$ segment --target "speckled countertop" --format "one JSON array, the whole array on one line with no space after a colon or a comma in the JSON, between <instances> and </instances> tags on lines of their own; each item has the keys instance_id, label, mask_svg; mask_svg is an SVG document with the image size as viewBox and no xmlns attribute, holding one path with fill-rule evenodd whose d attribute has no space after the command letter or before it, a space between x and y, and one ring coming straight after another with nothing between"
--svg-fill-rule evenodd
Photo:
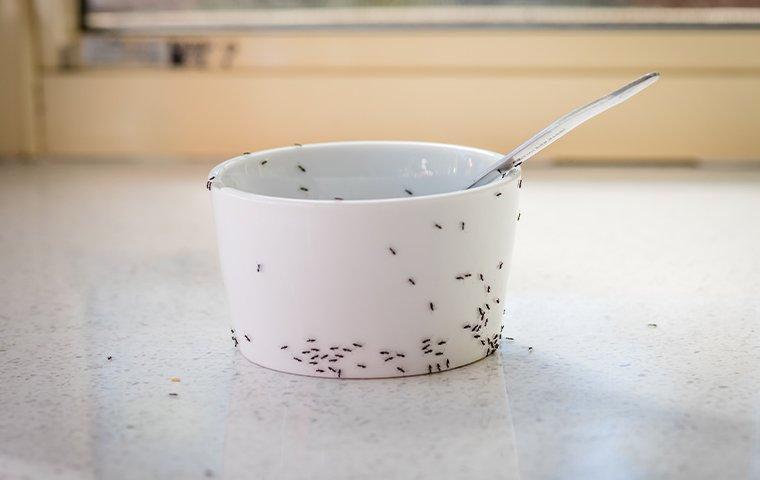
<instances>
[{"instance_id":1,"label":"speckled countertop","mask_svg":"<svg viewBox=\"0 0 760 480\"><path fill-rule=\"evenodd\" d=\"M760 478L760 172L674 169L527 169L508 302L511 311L504 333L516 339L503 345L501 354L446 374L391 380L351 381L305 378L269 371L244 361L230 342L224 293L218 269L209 200L203 187L207 166L87 165L36 166L0 165L0 478L142 479L159 478L300 479L553 479Z\"/></svg>"}]
</instances>

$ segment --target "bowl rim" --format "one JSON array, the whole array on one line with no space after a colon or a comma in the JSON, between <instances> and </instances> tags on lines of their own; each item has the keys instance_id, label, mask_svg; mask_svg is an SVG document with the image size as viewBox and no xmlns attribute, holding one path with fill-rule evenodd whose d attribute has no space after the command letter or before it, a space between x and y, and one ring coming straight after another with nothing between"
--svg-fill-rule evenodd
<instances>
[{"instance_id":1,"label":"bowl rim","mask_svg":"<svg viewBox=\"0 0 760 480\"><path fill-rule=\"evenodd\" d=\"M470 189L463 189L428 195L372 199L346 199L342 200L328 199L304 199L274 196L248 192L232 187L225 186L221 187L213 185L212 178L221 175L223 171L233 163L243 158L265 155L312 146L327 147L345 145L404 145L427 146L455 148L459 150L470 151L491 156L497 159L503 157L503 153L463 145L433 142L384 140L380 141L368 140L342 141L298 144L251 152L242 154L224 161L212 168L207 177L207 186L210 191L213 187L218 193L256 202L265 203L337 206L359 205L430 201L439 199L473 194L507 185L520 177L521 171L521 166L514 166L500 178L481 186Z\"/></svg>"}]
</instances>

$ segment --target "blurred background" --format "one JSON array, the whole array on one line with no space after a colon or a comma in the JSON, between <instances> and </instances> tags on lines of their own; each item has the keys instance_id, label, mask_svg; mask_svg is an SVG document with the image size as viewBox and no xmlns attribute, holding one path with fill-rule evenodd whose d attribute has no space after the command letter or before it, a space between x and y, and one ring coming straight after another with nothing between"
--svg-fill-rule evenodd
<instances>
[{"instance_id":1,"label":"blurred background","mask_svg":"<svg viewBox=\"0 0 760 480\"><path fill-rule=\"evenodd\" d=\"M691 164L697 162L751 163L760 157L760 2L751 0L398 0L376 1L340 0L0 0L0 156L15 158L100 161L220 160L242 152L289 144L358 139L404 139L456 143L503 151L511 149L556 117L650 70L661 70L664 80L637 99L589 123L541 154L544 161L570 162Z\"/></svg>"},{"instance_id":2,"label":"blurred background","mask_svg":"<svg viewBox=\"0 0 760 480\"><path fill-rule=\"evenodd\" d=\"M423 479L760 479L760 123L760 0L287 0L0 0L0 465L0 479ZM236 354L220 271L206 181L210 166L241 153L296 143L372 139L448 142L507 152L561 115L655 69L662 80L628 102L588 122L526 163L504 321L505 343L497 355L447 374L370 382L342 382L285 375L258 367ZM306 301L296 292L282 302Z\"/></svg>"}]
</instances>

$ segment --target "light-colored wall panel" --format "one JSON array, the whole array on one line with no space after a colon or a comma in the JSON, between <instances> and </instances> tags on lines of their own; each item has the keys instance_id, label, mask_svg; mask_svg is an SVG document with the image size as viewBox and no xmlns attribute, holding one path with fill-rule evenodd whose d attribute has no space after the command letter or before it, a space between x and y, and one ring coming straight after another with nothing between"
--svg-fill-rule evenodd
<instances>
[{"instance_id":1,"label":"light-colored wall panel","mask_svg":"<svg viewBox=\"0 0 760 480\"><path fill-rule=\"evenodd\" d=\"M580 75L522 76L470 75L429 76L377 75L368 76L281 74L146 73L55 75L46 78L48 144L51 152L67 154L105 154L214 155L300 142L358 139L413 139L460 143L503 150L515 145L555 117L629 79L620 75L594 76ZM692 77L666 74L663 80L634 100L590 122L547 152L554 157L623 158L680 158L691 157L760 158L759 123L760 77Z\"/></svg>"},{"instance_id":2,"label":"light-colored wall panel","mask_svg":"<svg viewBox=\"0 0 760 480\"><path fill-rule=\"evenodd\" d=\"M243 38L237 67L226 70L116 70L44 74L48 153L69 155L216 156L292 143L358 139L413 139L467 144L500 150L509 149L558 116L630 80L634 75L656 68L663 72L663 80L634 100L592 121L546 151L547 157L579 159L678 159L695 158L760 159L760 56L753 53L760 45L760 32L566 32L515 31L490 33L476 32L273 33Z\"/></svg>"},{"instance_id":3,"label":"light-colored wall panel","mask_svg":"<svg viewBox=\"0 0 760 480\"><path fill-rule=\"evenodd\" d=\"M548 69L620 69L633 68L706 69L760 69L760 33L746 30L539 30L445 30L419 31L301 32L275 32L239 37L218 35L217 40L233 40L239 43L236 65L258 67L336 67L369 68L388 67L425 68Z\"/></svg>"},{"instance_id":4,"label":"light-colored wall panel","mask_svg":"<svg viewBox=\"0 0 760 480\"><path fill-rule=\"evenodd\" d=\"M28 155L34 153L36 145L34 94L35 83L34 72L32 31L29 5L23 0L1 0L0 5L0 155L9 156Z\"/></svg>"}]
</instances>

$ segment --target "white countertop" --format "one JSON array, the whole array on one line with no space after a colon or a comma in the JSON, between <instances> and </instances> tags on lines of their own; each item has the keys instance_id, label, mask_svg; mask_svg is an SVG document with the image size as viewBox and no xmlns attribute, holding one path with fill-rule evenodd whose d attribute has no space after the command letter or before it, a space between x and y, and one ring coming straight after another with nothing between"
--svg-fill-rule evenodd
<instances>
[{"instance_id":1,"label":"white countertop","mask_svg":"<svg viewBox=\"0 0 760 480\"><path fill-rule=\"evenodd\" d=\"M89 165L25 166L0 165L0 478L92 478L125 479L173 478L338 479L551 479L760 478L760 172L676 169L527 169L504 334L514 337L497 356L447 373L412 378L362 381L305 378L265 370L241 358L230 340L224 291L218 269L209 200L204 185L207 166Z\"/></svg>"}]
</instances>

